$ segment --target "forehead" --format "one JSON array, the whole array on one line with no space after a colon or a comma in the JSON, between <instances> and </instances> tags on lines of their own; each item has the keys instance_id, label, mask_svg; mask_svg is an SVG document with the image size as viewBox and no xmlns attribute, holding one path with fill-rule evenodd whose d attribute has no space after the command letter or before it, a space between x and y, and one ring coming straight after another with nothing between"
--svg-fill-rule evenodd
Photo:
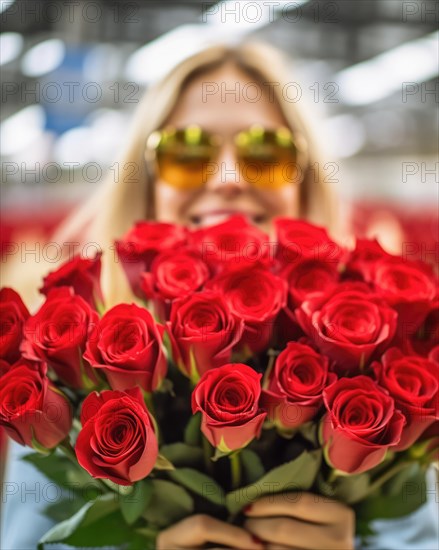
<instances>
[{"instance_id":1,"label":"forehead","mask_svg":"<svg viewBox=\"0 0 439 550\"><path fill-rule=\"evenodd\" d=\"M167 124L182 127L192 124L197 124L210 131L230 134L255 124L260 124L268 128L287 124L272 90L255 76L237 67L232 62L217 68L205 71L195 76L186 84L178 98L177 103L167 120Z\"/></svg>"}]
</instances>

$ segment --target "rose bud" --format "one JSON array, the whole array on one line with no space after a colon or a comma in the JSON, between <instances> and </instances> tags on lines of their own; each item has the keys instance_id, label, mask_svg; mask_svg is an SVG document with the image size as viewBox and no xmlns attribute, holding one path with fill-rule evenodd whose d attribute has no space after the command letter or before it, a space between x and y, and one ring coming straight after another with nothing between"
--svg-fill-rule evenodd
<instances>
[{"instance_id":1,"label":"rose bud","mask_svg":"<svg viewBox=\"0 0 439 550\"><path fill-rule=\"evenodd\" d=\"M162 340L164 327L156 323L151 315L146 309L133 304L120 304L107 311L98 323L95 333L87 342L84 358L96 369L102 370L105 374L112 389L121 391L138 385L146 391L151 392L157 389L166 375L167 369L167 362L163 351Z\"/></svg>"},{"instance_id":2,"label":"rose bud","mask_svg":"<svg viewBox=\"0 0 439 550\"><path fill-rule=\"evenodd\" d=\"M120 485L127 486L146 477L154 467L158 454L158 444L153 421L145 405L140 389L136 387L123 392L117 391L104 391L99 394L95 392L89 394L83 403L81 413L82 429L79 433L76 443L75 450L79 464L94 478L103 478L108 479Z\"/></svg>"},{"instance_id":3,"label":"rose bud","mask_svg":"<svg viewBox=\"0 0 439 550\"><path fill-rule=\"evenodd\" d=\"M295 317L306 334L311 338L322 354L335 361L337 370L356 372L366 365L378 354L386 349L390 344L395 333L397 321L397 313L391 308L365 284L360 282L346 282L340 284L334 289L322 295L312 295L295 310Z\"/></svg>"},{"instance_id":4,"label":"rose bud","mask_svg":"<svg viewBox=\"0 0 439 550\"><path fill-rule=\"evenodd\" d=\"M284 350L278 356L272 369L264 383L264 388L262 392L261 404L268 413L270 420L282 430L291 430L314 418L323 404L322 391L337 379L336 374L328 372L328 359L318 353L310 347L296 342L290 342Z\"/></svg>"},{"instance_id":5,"label":"rose bud","mask_svg":"<svg viewBox=\"0 0 439 550\"><path fill-rule=\"evenodd\" d=\"M276 317L282 308L286 306L287 289L285 281L263 268L256 266L251 266L242 268L226 270L207 283L206 287L217 291L223 294L233 314L244 321L244 332L239 347L247 347L254 353L264 350L269 344L272 335Z\"/></svg>"},{"instance_id":6,"label":"rose bud","mask_svg":"<svg viewBox=\"0 0 439 550\"><path fill-rule=\"evenodd\" d=\"M90 366L82 360L82 355L85 349L87 339L96 327L98 320L98 315L83 298L73 293L73 289L68 287L53 288L49 293L45 302L36 314L28 319L24 328L24 339L21 345L23 356L32 360L41 360L47 362L49 367L53 369L61 381L72 388L83 388L98 382L96 374Z\"/></svg>"},{"instance_id":7,"label":"rose bud","mask_svg":"<svg viewBox=\"0 0 439 550\"><path fill-rule=\"evenodd\" d=\"M229 267L240 267L256 263L267 267L271 261L270 252L270 245L268 236L255 226L247 221L243 215L236 215L223 222L218 224L193 231L189 236L189 241L201 254L202 259L212 268L215 273Z\"/></svg>"},{"instance_id":8,"label":"rose bud","mask_svg":"<svg viewBox=\"0 0 439 550\"><path fill-rule=\"evenodd\" d=\"M97 309L102 308L104 303L102 292L100 285L101 263L101 253L97 253L94 259L82 258L79 255L64 263L56 270L48 274L43 281L43 287L39 289L41 293L47 296L51 289L65 286L73 288L74 293L82 297L92 308Z\"/></svg>"},{"instance_id":9,"label":"rose bud","mask_svg":"<svg viewBox=\"0 0 439 550\"><path fill-rule=\"evenodd\" d=\"M23 337L23 327L25 322L29 316L29 312L18 293L12 289L4 287L0 291L0 309L1 319L0 346L0 358L10 364L12 364L20 358L20 352L19 347Z\"/></svg>"},{"instance_id":10,"label":"rose bud","mask_svg":"<svg viewBox=\"0 0 439 550\"><path fill-rule=\"evenodd\" d=\"M417 356L407 356L397 349L393 347L383 355L380 362L373 363L372 367L380 385L387 390L394 400L397 408L403 413L407 421L400 441L394 450L400 451L406 449L415 443L423 432L435 421L439 419L439 365L425 358Z\"/></svg>"},{"instance_id":11,"label":"rose bud","mask_svg":"<svg viewBox=\"0 0 439 550\"><path fill-rule=\"evenodd\" d=\"M143 221L135 223L134 227L127 232L122 239L115 241L116 252L121 262L131 288L135 295L142 298L143 294L140 288L140 277L142 272L149 271L153 260L159 252L169 250L174 250L185 244L187 239L187 232L186 228L174 224L151 221Z\"/></svg>"},{"instance_id":12,"label":"rose bud","mask_svg":"<svg viewBox=\"0 0 439 550\"><path fill-rule=\"evenodd\" d=\"M72 422L72 413L70 405L66 397L54 386L50 382L46 374L47 366L43 363L34 363L24 360L20 360L1 378L0 391L0 424L11 438L20 444L33 447L37 450L53 448L66 438L70 430Z\"/></svg>"},{"instance_id":13,"label":"rose bud","mask_svg":"<svg viewBox=\"0 0 439 550\"><path fill-rule=\"evenodd\" d=\"M246 365L238 363L236 364L228 364L209 371L204 374L194 389L192 395L192 408L193 414L201 410L202 416L201 430L211 444L223 452L230 452L244 447L259 436L267 413L260 409L259 400L261 391L260 380L262 376Z\"/></svg>"},{"instance_id":14,"label":"rose bud","mask_svg":"<svg viewBox=\"0 0 439 550\"><path fill-rule=\"evenodd\" d=\"M393 398L369 377L362 375L352 378L343 378L337 381L323 391L323 397L327 412L322 421L321 435L326 458L330 466L348 474L356 474L368 471L382 462L388 449L399 443L405 420L404 415L396 409Z\"/></svg>"},{"instance_id":15,"label":"rose bud","mask_svg":"<svg viewBox=\"0 0 439 550\"><path fill-rule=\"evenodd\" d=\"M155 311L158 317L164 321L168 320L172 301L192 294L201 289L210 276L209 269L202 259L198 252L188 249L183 249L178 251L167 251L156 256L151 265L151 271L141 275L140 287L146 299L153 300Z\"/></svg>"},{"instance_id":16,"label":"rose bud","mask_svg":"<svg viewBox=\"0 0 439 550\"><path fill-rule=\"evenodd\" d=\"M243 321L237 318L231 313L224 297L221 293L212 291L204 291L173 302L171 311L170 322L166 325L171 341L174 361L183 373L194 381L198 380L200 376L210 369L218 367L230 361L233 347L238 343L242 335L244 326Z\"/></svg>"},{"instance_id":17,"label":"rose bud","mask_svg":"<svg viewBox=\"0 0 439 550\"><path fill-rule=\"evenodd\" d=\"M284 218L278 218L274 221L277 238L277 248L276 259L280 266L284 266L288 264L300 262L304 260L314 260L337 265L342 255L342 248L330 238L325 228L317 226L303 220Z\"/></svg>"}]
</instances>

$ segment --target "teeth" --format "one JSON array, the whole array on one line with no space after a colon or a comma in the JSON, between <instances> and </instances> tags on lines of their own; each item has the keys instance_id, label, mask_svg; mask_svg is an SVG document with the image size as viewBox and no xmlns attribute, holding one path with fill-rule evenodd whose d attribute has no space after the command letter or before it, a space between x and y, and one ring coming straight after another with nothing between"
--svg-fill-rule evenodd
<instances>
[{"instance_id":1,"label":"teeth","mask_svg":"<svg viewBox=\"0 0 439 550\"><path fill-rule=\"evenodd\" d=\"M199 225L203 227L206 226L215 225L227 220L229 218L234 214L231 213L225 214L215 214L203 216L200 221Z\"/></svg>"}]
</instances>

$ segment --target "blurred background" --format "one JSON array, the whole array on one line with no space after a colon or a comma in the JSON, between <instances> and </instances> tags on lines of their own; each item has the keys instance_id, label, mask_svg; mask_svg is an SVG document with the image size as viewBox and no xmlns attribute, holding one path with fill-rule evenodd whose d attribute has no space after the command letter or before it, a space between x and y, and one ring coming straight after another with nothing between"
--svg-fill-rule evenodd
<instances>
[{"instance_id":1,"label":"blurred background","mask_svg":"<svg viewBox=\"0 0 439 550\"><path fill-rule=\"evenodd\" d=\"M291 81L299 84L295 93L309 96L329 147L328 178L335 183L342 198L344 222L360 235L378 235L389 250L401 253L401 238L404 243L403 253L436 262L439 256L438 195L439 179L438 136L438 40L439 4L434 0L298 0L291 2L276 0L206 2L190 1L72 1L0 0L2 31L0 35L2 114L0 150L2 163L1 198L1 237L3 258L11 251L9 243L45 239L64 216L102 182L108 169L112 170L134 110L145 90L182 58L213 42L261 39L278 47L291 57Z\"/></svg>"}]
</instances>

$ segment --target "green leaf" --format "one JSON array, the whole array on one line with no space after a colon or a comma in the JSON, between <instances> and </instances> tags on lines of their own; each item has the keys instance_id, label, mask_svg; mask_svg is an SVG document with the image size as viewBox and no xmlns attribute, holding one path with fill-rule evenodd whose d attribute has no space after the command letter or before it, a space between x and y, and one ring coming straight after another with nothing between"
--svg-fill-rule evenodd
<instances>
[{"instance_id":1,"label":"green leaf","mask_svg":"<svg viewBox=\"0 0 439 550\"><path fill-rule=\"evenodd\" d=\"M160 454L157 457L154 467L155 469L160 470L174 470L175 468L173 464L164 456Z\"/></svg>"},{"instance_id":2,"label":"green leaf","mask_svg":"<svg viewBox=\"0 0 439 550\"><path fill-rule=\"evenodd\" d=\"M363 522L369 522L375 519L392 519L402 517L412 513L425 503L427 499L425 477L425 471L418 467L416 472L411 471L412 475L403 481L399 475L392 478L391 485L388 481L385 488L389 493L370 497L358 503L355 507L356 514Z\"/></svg>"},{"instance_id":3,"label":"green leaf","mask_svg":"<svg viewBox=\"0 0 439 550\"><path fill-rule=\"evenodd\" d=\"M156 540L159 530L151 527L143 527L135 530L136 532L144 538L146 543L145 547L141 550L156 550Z\"/></svg>"},{"instance_id":4,"label":"green leaf","mask_svg":"<svg viewBox=\"0 0 439 550\"><path fill-rule=\"evenodd\" d=\"M368 548L368 537L376 535L376 532L368 521L361 520L361 518L356 518L356 535L360 537L361 541L359 548Z\"/></svg>"},{"instance_id":5,"label":"green leaf","mask_svg":"<svg viewBox=\"0 0 439 550\"><path fill-rule=\"evenodd\" d=\"M265 470L263 466L260 458L255 452L248 449L243 449L240 454L242 465L244 470L247 484L253 483L259 479L265 474Z\"/></svg>"},{"instance_id":6,"label":"green leaf","mask_svg":"<svg viewBox=\"0 0 439 550\"><path fill-rule=\"evenodd\" d=\"M231 492L227 494L226 499L227 507L232 514L236 514L246 505L257 500L262 496L276 493L304 490L308 490L312 485L319 471L322 459L321 450L317 450L311 452L305 451L293 460L271 470L256 482Z\"/></svg>"},{"instance_id":7,"label":"green leaf","mask_svg":"<svg viewBox=\"0 0 439 550\"><path fill-rule=\"evenodd\" d=\"M33 453L25 456L21 459L30 463L41 472L44 476L53 481L58 485L82 494L88 500L93 499L102 492L99 482L88 474L83 468L69 460L65 455L56 452L47 456L37 453ZM86 491L82 490L86 487Z\"/></svg>"},{"instance_id":8,"label":"green leaf","mask_svg":"<svg viewBox=\"0 0 439 550\"><path fill-rule=\"evenodd\" d=\"M86 504L86 500L79 494L75 494L61 500L58 500L52 504L48 505L44 510L44 515L48 517L57 523L64 521L68 519L75 514Z\"/></svg>"},{"instance_id":9,"label":"green leaf","mask_svg":"<svg viewBox=\"0 0 439 550\"><path fill-rule=\"evenodd\" d=\"M424 474L418 462L414 462L413 464L408 464L406 468L400 471L384 484L381 489L383 494L387 496L393 496L400 495L402 486L407 483L410 483L412 479L417 479L419 475L423 479Z\"/></svg>"},{"instance_id":10,"label":"green leaf","mask_svg":"<svg viewBox=\"0 0 439 550\"><path fill-rule=\"evenodd\" d=\"M146 537L147 538L155 538L159 532L159 530L155 528L151 527L144 527L136 529L136 532Z\"/></svg>"},{"instance_id":11,"label":"green leaf","mask_svg":"<svg viewBox=\"0 0 439 550\"><path fill-rule=\"evenodd\" d=\"M164 527L173 524L187 516L192 515L194 508L194 503L192 498L184 488L167 480L154 479L151 480L153 487L153 493L148 506L142 515L151 526Z\"/></svg>"},{"instance_id":12,"label":"green leaf","mask_svg":"<svg viewBox=\"0 0 439 550\"><path fill-rule=\"evenodd\" d=\"M97 519L91 523L85 525L81 525L74 533L62 542L70 547L79 548L106 548L123 548L123 550L155 550L155 537L150 533L140 533L131 526L127 524L121 514L120 510L116 510L111 513ZM52 547L52 543L41 543L38 548L50 550Z\"/></svg>"},{"instance_id":13,"label":"green leaf","mask_svg":"<svg viewBox=\"0 0 439 550\"><path fill-rule=\"evenodd\" d=\"M338 500L347 504L352 504L364 498L368 494L370 487L370 477L369 472L355 475L337 477L333 482L328 482L319 476L317 480L317 485L318 489L321 494L330 498Z\"/></svg>"},{"instance_id":14,"label":"green leaf","mask_svg":"<svg viewBox=\"0 0 439 550\"><path fill-rule=\"evenodd\" d=\"M300 434L316 448L320 447L319 446L318 425L314 422L311 421L304 424L298 430Z\"/></svg>"},{"instance_id":15,"label":"green leaf","mask_svg":"<svg viewBox=\"0 0 439 550\"><path fill-rule=\"evenodd\" d=\"M223 490L214 479L196 470L189 468L181 468L173 471L168 474L171 479L182 485L186 488L219 506L225 506L225 494Z\"/></svg>"},{"instance_id":16,"label":"green leaf","mask_svg":"<svg viewBox=\"0 0 439 550\"><path fill-rule=\"evenodd\" d=\"M135 484L133 492L121 498L120 503L121 512L126 522L130 525L134 524L141 516L151 500L153 489L152 483L148 478Z\"/></svg>"},{"instance_id":17,"label":"green leaf","mask_svg":"<svg viewBox=\"0 0 439 550\"><path fill-rule=\"evenodd\" d=\"M193 466L203 461L203 451L201 448L192 446L184 443L180 442L162 446L160 450L160 454L170 461L175 466Z\"/></svg>"},{"instance_id":18,"label":"green leaf","mask_svg":"<svg viewBox=\"0 0 439 550\"><path fill-rule=\"evenodd\" d=\"M99 497L93 501L87 503L75 514L71 518L56 525L41 538L38 545L39 550L44 548L44 544L65 542L71 536L80 528L90 524L109 514L118 508L118 504L116 498L111 494L107 494Z\"/></svg>"},{"instance_id":19,"label":"green leaf","mask_svg":"<svg viewBox=\"0 0 439 550\"><path fill-rule=\"evenodd\" d=\"M184 438L184 442L189 445L195 446L199 446L201 442L201 428L200 430L201 422L201 413L199 412L191 417L185 429Z\"/></svg>"}]
</instances>

